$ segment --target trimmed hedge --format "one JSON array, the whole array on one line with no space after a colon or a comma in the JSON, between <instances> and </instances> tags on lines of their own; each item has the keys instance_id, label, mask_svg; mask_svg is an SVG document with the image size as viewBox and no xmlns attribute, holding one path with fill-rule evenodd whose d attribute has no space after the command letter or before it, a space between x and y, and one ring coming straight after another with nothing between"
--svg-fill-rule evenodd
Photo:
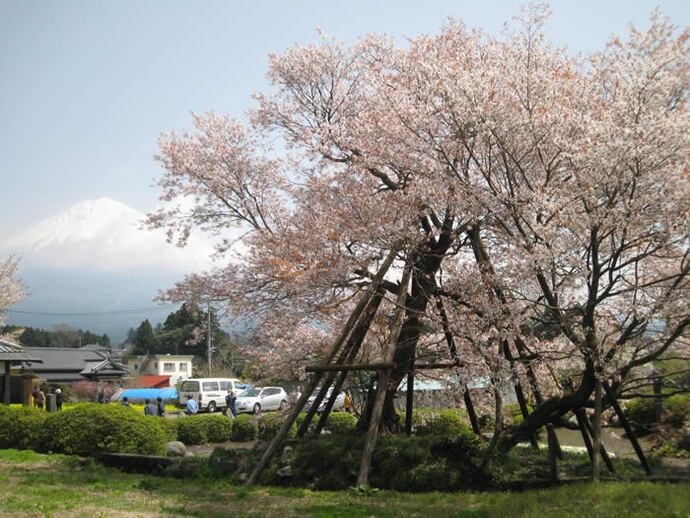
<instances>
[{"instance_id":1,"label":"trimmed hedge","mask_svg":"<svg viewBox=\"0 0 690 518\"><path fill-rule=\"evenodd\" d=\"M203 444L208 442L207 430L200 418L201 416L193 415L195 416L186 416L175 419L177 426L177 434L178 440L182 442L186 445L196 445Z\"/></svg>"},{"instance_id":2,"label":"trimmed hedge","mask_svg":"<svg viewBox=\"0 0 690 518\"><path fill-rule=\"evenodd\" d=\"M354 429L357 423L357 418L352 414L345 412L333 412L328 415L325 427L325 429L335 434L349 433Z\"/></svg>"},{"instance_id":3,"label":"trimmed hedge","mask_svg":"<svg viewBox=\"0 0 690 518\"><path fill-rule=\"evenodd\" d=\"M43 451L90 456L101 452L118 453L165 454L166 437L159 424L130 408L120 405L82 404L67 410L49 415L45 420L40 432Z\"/></svg>"},{"instance_id":4,"label":"trimmed hedge","mask_svg":"<svg viewBox=\"0 0 690 518\"><path fill-rule=\"evenodd\" d=\"M258 438L264 441L269 441L275 437L285 421L285 418L279 413L274 413L262 414L258 421L258 427L257 434ZM288 433L288 437L291 438L296 435L297 428L296 423L293 423Z\"/></svg>"},{"instance_id":5,"label":"trimmed hedge","mask_svg":"<svg viewBox=\"0 0 690 518\"><path fill-rule=\"evenodd\" d=\"M197 415L181 417L173 420L177 426L177 439L187 445L196 445L217 442L225 442L230 440L232 436L233 424L233 420L223 415L217 414L205 414L201 415Z\"/></svg>"},{"instance_id":6,"label":"trimmed hedge","mask_svg":"<svg viewBox=\"0 0 690 518\"><path fill-rule=\"evenodd\" d=\"M234 421L232 427L232 440L238 442L248 442L256 439L258 435L258 430L257 426L253 421L253 416L249 414L240 414L234 418Z\"/></svg>"},{"instance_id":7,"label":"trimmed hedge","mask_svg":"<svg viewBox=\"0 0 690 518\"><path fill-rule=\"evenodd\" d=\"M40 433L43 423L49 415L44 410L31 407L8 407L0 404L0 448L32 449L35 450L39 449L41 445L41 437Z\"/></svg>"},{"instance_id":8,"label":"trimmed hedge","mask_svg":"<svg viewBox=\"0 0 690 518\"><path fill-rule=\"evenodd\" d=\"M232 436L233 420L224 415L214 414L199 416L203 421L206 431L208 442L214 443L231 441Z\"/></svg>"}]
</instances>

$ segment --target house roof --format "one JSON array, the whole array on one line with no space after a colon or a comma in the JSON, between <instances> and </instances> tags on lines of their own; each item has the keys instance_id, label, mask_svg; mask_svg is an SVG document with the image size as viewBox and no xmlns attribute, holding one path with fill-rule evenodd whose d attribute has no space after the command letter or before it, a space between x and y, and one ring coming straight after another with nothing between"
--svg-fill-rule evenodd
<instances>
[{"instance_id":1,"label":"house roof","mask_svg":"<svg viewBox=\"0 0 690 518\"><path fill-rule=\"evenodd\" d=\"M170 375L146 375L138 377L138 384L143 388L164 388L170 386Z\"/></svg>"},{"instance_id":2,"label":"house roof","mask_svg":"<svg viewBox=\"0 0 690 518\"><path fill-rule=\"evenodd\" d=\"M43 360L27 352L25 348L19 345L0 338L0 361L7 362L7 361L12 362L30 361L39 363Z\"/></svg>"},{"instance_id":3,"label":"house roof","mask_svg":"<svg viewBox=\"0 0 690 518\"><path fill-rule=\"evenodd\" d=\"M34 347L24 349L43 363L36 364L33 360L24 362L24 367L44 377L50 381L69 381L87 379L95 377L103 379L120 378L129 373L126 366L114 361L106 355L94 350L73 348Z\"/></svg>"}]
</instances>

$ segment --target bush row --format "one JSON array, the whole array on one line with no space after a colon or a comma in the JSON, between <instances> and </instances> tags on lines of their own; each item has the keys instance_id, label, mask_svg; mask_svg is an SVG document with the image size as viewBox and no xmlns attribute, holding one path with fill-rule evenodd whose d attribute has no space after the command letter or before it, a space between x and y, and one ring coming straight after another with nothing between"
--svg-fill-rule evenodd
<instances>
[{"instance_id":1,"label":"bush row","mask_svg":"<svg viewBox=\"0 0 690 518\"><path fill-rule=\"evenodd\" d=\"M164 454L166 442L178 440L188 445L233 441L245 442L257 439L270 440L284 423L284 417L274 412L257 416L242 414L233 419L220 414L206 414L167 419L144 415L135 409L119 405L103 405L86 403L72 406L65 410L53 414L31 407L14 407L0 406L0 448L32 449L38 451L83 455L91 455L102 452L153 454ZM330 415L325 429L338 433L354 428L356 420L351 414L339 413ZM293 424L292 437L297 428Z\"/></svg>"},{"instance_id":2,"label":"bush row","mask_svg":"<svg viewBox=\"0 0 690 518\"><path fill-rule=\"evenodd\" d=\"M650 430L655 423L655 398L635 398L626 402L624 413L626 416L636 428L644 430ZM662 423L674 428L679 428L683 426L684 422L690 414L690 394L677 394L664 399L662 405Z\"/></svg>"}]
</instances>

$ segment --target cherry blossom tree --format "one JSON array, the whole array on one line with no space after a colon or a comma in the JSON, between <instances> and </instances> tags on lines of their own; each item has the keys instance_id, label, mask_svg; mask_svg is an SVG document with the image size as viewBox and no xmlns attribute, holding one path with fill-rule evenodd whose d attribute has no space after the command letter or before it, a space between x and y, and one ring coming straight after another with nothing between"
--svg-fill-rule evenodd
<instances>
[{"instance_id":1,"label":"cherry blossom tree","mask_svg":"<svg viewBox=\"0 0 690 518\"><path fill-rule=\"evenodd\" d=\"M194 227L218 236L217 258L228 263L212 272L190 276L166 294L179 301L203 294L252 315L269 342L270 362L298 367L323 355L352 313L362 293L370 293L368 317L351 358L385 359L386 341L394 340L393 369L384 408L384 422L390 430L397 427L393 403L396 387L417 362L443 358L456 364L453 373L462 385L479 376L487 376L496 387L511 379L518 393L533 392L537 404L533 413L501 441L505 449L563 414L586 405L599 381L615 392L638 369L668 355L687 357L689 245L688 30L680 31L655 12L646 31L632 29L628 40L612 39L602 52L575 58L549 44L542 32L549 9L530 5L499 40L450 19L436 36L421 36L398 48L389 38L369 35L350 47L323 36L320 42L270 57L269 74L275 92L255 95L258 104L244 124L217 114L194 115L194 132L161 136L159 161L165 170L160 182L166 206L148 219L152 226L168 228L170 237L183 245ZM227 229L235 227L244 231L239 257ZM376 276L391 253L395 261L382 280ZM500 418L500 390L496 390L497 414ZM395 302L402 289L404 303Z\"/></svg>"},{"instance_id":2,"label":"cherry blossom tree","mask_svg":"<svg viewBox=\"0 0 690 518\"><path fill-rule=\"evenodd\" d=\"M11 256L0 263L0 324L4 322L4 314L5 310L23 299L26 295L26 291L20 281L15 278L17 269L18 259L13 256Z\"/></svg>"}]
</instances>

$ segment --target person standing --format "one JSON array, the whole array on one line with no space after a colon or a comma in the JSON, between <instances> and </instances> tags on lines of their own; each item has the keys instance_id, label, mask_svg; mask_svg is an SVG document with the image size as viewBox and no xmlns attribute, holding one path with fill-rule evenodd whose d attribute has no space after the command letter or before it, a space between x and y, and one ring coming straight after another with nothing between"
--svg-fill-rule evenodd
<instances>
[{"instance_id":1,"label":"person standing","mask_svg":"<svg viewBox=\"0 0 690 518\"><path fill-rule=\"evenodd\" d=\"M37 402L37 406L39 409L43 409L45 404L46 398L45 394L43 390L39 388L38 391Z\"/></svg>"},{"instance_id":2,"label":"person standing","mask_svg":"<svg viewBox=\"0 0 690 518\"><path fill-rule=\"evenodd\" d=\"M226 398L227 411L229 411L233 418L236 417L237 413L236 408L236 398L235 394L232 390L228 390L228 394Z\"/></svg>"},{"instance_id":3,"label":"person standing","mask_svg":"<svg viewBox=\"0 0 690 518\"><path fill-rule=\"evenodd\" d=\"M56 408L57 412L62 410L63 401L63 397L62 392L60 388L55 389L56 403Z\"/></svg>"},{"instance_id":4,"label":"person standing","mask_svg":"<svg viewBox=\"0 0 690 518\"><path fill-rule=\"evenodd\" d=\"M188 397L186 404L187 411L185 412L189 415L193 415L198 413L199 408L197 403L192 397Z\"/></svg>"},{"instance_id":5,"label":"person standing","mask_svg":"<svg viewBox=\"0 0 690 518\"><path fill-rule=\"evenodd\" d=\"M145 404L144 413L145 415L158 416L158 410L156 406L148 399L145 400Z\"/></svg>"},{"instance_id":6,"label":"person standing","mask_svg":"<svg viewBox=\"0 0 690 518\"><path fill-rule=\"evenodd\" d=\"M131 408L131 404L129 403L128 398L127 396L126 396L122 398L121 404L124 406L129 407Z\"/></svg>"},{"instance_id":7,"label":"person standing","mask_svg":"<svg viewBox=\"0 0 690 518\"><path fill-rule=\"evenodd\" d=\"M161 417L165 417L166 410L165 407L164 403L161 397L157 397L157 407L158 415Z\"/></svg>"},{"instance_id":8,"label":"person standing","mask_svg":"<svg viewBox=\"0 0 690 518\"><path fill-rule=\"evenodd\" d=\"M37 387L36 386L32 392L32 398L33 406L36 407L38 406L39 388Z\"/></svg>"},{"instance_id":9,"label":"person standing","mask_svg":"<svg viewBox=\"0 0 690 518\"><path fill-rule=\"evenodd\" d=\"M103 391L101 390L99 390L97 398L97 400L99 404L103 404L105 401L105 396Z\"/></svg>"}]
</instances>

